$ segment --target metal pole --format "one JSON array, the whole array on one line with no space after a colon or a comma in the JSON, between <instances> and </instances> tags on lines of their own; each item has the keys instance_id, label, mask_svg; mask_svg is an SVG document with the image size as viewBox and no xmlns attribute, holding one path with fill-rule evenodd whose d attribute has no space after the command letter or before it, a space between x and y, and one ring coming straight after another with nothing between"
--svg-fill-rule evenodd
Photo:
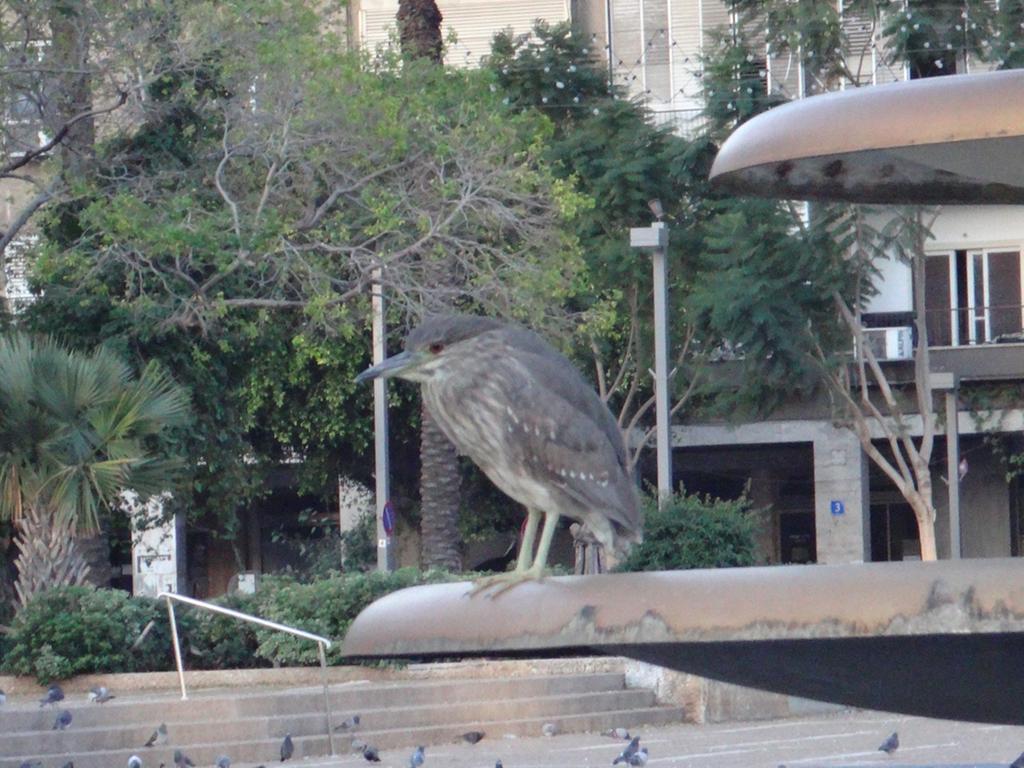
<instances>
[{"instance_id":1,"label":"metal pole","mask_svg":"<svg viewBox=\"0 0 1024 768\"><path fill-rule=\"evenodd\" d=\"M330 754L332 757L336 754L333 740L332 719L328 690L327 668L324 642L317 642L321 669L326 725Z\"/></svg>"},{"instance_id":2,"label":"metal pole","mask_svg":"<svg viewBox=\"0 0 1024 768\"><path fill-rule=\"evenodd\" d=\"M667 225L663 222L656 222L653 226L658 232L658 245L652 253L653 273L655 342L655 395L657 455L657 479L659 504L665 503L671 496L673 487L672 472L672 448L670 435L668 373L667 266Z\"/></svg>"},{"instance_id":3,"label":"metal pole","mask_svg":"<svg viewBox=\"0 0 1024 768\"><path fill-rule=\"evenodd\" d=\"M165 599L167 607L172 636L173 646L181 691L183 701L188 699L184 675L178 632L177 633L175 614L172 600L168 597Z\"/></svg>"},{"instance_id":4,"label":"metal pole","mask_svg":"<svg viewBox=\"0 0 1024 768\"><path fill-rule=\"evenodd\" d=\"M381 571L392 571L395 567L395 559L390 537L384 529L383 520L384 509L390 498L387 391L386 382L382 376L373 381L374 398L376 527L377 543L377 568ZM380 280L381 272L379 267L373 273L372 302L373 364L378 364L386 358L385 304Z\"/></svg>"},{"instance_id":5,"label":"metal pole","mask_svg":"<svg viewBox=\"0 0 1024 768\"><path fill-rule=\"evenodd\" d=\"M668 331L667 308L668 301L667 276L668 227L663 221L656 221L650 227L630 228L630 246L652 250L655 340L654 344L655 358L655 368L654 372L658 498L660 505L670 498L673 486L672 473L672 453L669 411L670 394L668 386ZM660 217L660 203L652 200L652 212Z\"/></svg>"},{"instance_id":6,"label":"metal pole","mask_svg":"<svg viewBox=\"0 0 1024 768\"><path fill-rule=\"evenodd\" d=\"M959 444L957 406L957 390L955 386L945 392L946 441L947 455L948 497L950 536L950 558L956 560L962 557L961 543L959 489Z\"/></svg>"}]
</instances>

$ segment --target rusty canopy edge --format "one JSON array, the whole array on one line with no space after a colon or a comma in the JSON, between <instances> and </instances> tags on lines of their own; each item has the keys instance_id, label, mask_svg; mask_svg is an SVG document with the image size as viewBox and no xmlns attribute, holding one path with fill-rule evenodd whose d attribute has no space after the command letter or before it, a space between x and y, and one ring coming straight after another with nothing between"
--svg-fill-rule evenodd
<instances>
[{"instance_id":1,"label":"rusty canopy edge","mask_svg":"<svg viewBox=\"0 0 1024 768\"><path fill-rule=\"evenodd\" d=\"M1024 722L1024 681L1006 673L1015 667L1024 648L1024 565L1013 559L772 567L560 577L522 585L492 599L485 593L470 596L468 582L405 589L375 602L356 617L344 641L343 654L350 657L413 657L590 652L613 653L753 687L867 707L933 716L1006 723ZM946 690L953 679L963 690L953 693ZM935 696L921 696L933 686Z\"/></svg>"},{"instance_id":2,"label":"rusty canopy edge","mask_svg":"<svg viewBox=\"0 0 1024 768\"><path fill-rule=\"evenodd\" d=\"M887 203L1024 203L1024 70L1010 70L972 75L933 78L842 91L801 99L761 114L739 127L722 146L710 175L716 186L732 193L791 198Z\"/></svg>"}]
</instances>

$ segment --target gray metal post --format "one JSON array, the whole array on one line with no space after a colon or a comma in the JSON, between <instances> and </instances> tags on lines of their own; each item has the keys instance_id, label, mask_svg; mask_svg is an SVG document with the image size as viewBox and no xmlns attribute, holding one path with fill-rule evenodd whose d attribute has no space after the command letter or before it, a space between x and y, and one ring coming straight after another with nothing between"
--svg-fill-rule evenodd
<instances>
[{"instance_id":1,"label":"gray metal post","mask_svg":"<svg viewBox=\"0 0 1024 768\"><path fill-rule=\"evenodd\" d=\"M960 559L962 555L960 518L959 477L959 447L957 397L957 391L955 387L945 392L946 441L947 453L948 499L949 513L950 539L950 559Z\"/></svg>"},{"instance_id":2,"label":"gray metal post","mask_svg":"<svg viewBox=\"0 0 1024 768\"><path fill-rule=\"evenodd\" d=\"M655 405L658 503L664 503L671 495L673 487L670 413L670 394L668 384L667 254L668 238L668 227L664 222L658 221L649 227L630 229L630 243L632 247L652 249L655 341Z\"/></svg>"},{"instance_id":3,"label":"gray metal post","mask_svg":"<svg viewBox=\"0 0 1024 768\"><path fill-rule=\"evenodd\" d=\"M324 642L317 642L320 661L325 713L326 726L330 753L333 757L336 753L333 739L332 718L329 699L327 671L327 667Z\"/></svg>"},{"instance_id":4,"label":"gray metal post","mask_svg":"<svg viewBox=\"0 0 1024 768\"><path fill-rule=\"evenodd\" d=\"M946 472L948 497L950 548L950 558L956 560L962 558L960 519L959 474L959 436L957 403L958 397L958 382L956 374L949 372L930 372L930 386L933 391L942 391L944 395L946 430L946 457L947 463Z\"/></svg>"},{"instance_id":5,"label":"gray metal post","mask_svg":"<svg viewBox=\"0 0 1024 768\"><path fill-rule=\"evenodd\" d=\"M673 486L672 471L672 450L670 434L670 396L668 386L667 253L668 231L665 222L657 222L652 226L659 231L658 236L659 247L655 248L652 255L653 277L655 345L655 378L657 450L657 478L659 503L664 503L670 498Z\"/></svg>"},{"instance_id":6,"label":"gray metal post","mask_svg":"<svg viewBox=\"0 0 1024 768\"><path fill-rule=\"evenodd\" d=\"M175 613L172 600L166 597L167 608L172 635L172 640L180 686L183 701L188 699L184 675L179 638L176 625Z\"/></svg>"},{"instance_id":7,"label":"gray metal post","mask_svg":"<svg viewBox=\"0 0 1024 768\"><path fill-rule=\"evenodd\" d=\"M374 402L375 448L375 487L376 509L377 561L378 571L391 571L395 569L395 559L391 539L384 530L383 521L384 509L390 498L387 391L387 384L382 376L373 381ZM382 285L378 282L373 282L372 290L373 365L380 364L386 357L385 304ZM379 278L380 270L376 269L374 277Z\"/></svg>"}]
</instances>

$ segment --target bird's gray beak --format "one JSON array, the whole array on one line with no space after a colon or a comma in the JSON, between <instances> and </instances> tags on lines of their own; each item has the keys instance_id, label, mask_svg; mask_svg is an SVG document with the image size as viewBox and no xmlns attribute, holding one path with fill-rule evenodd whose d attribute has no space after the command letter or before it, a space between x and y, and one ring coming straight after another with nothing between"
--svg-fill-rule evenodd
<instances>
[{"instance_id":1,"label":"bird's gray beak","mask_svg":"<svg viewBox=\"0 0 1024 768\"><path fill-rule=\"evenodd\" d=\"M418 358L406 350L400 353L386 359L377 365L365 370L356 377L356 383L360 383L378 378L389 378L398 374L416 362Z\"/></svg>"}]
</instances>

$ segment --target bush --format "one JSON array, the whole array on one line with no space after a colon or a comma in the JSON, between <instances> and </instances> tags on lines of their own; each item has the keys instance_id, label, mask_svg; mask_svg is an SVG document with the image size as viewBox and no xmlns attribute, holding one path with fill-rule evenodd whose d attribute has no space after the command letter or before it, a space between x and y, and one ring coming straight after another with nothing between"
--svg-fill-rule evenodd
<instances>
[{"instance_id":1,"label":"bush","mask_svg":"<svg viewBox=\"0 0 1024 768\"><path fill-rule=\"evenodd\" d=\"M401 569L391 573L376 572L343 574L315 582L304 584L282 577L266 579L260 593L262 617L334 639L343 638L351 622L361 610L380 597L393 591L418 584L452 580L459 577L440 572L428 572L424 574L412 569ZM277 665L313 665L319 663L317 645L305 639L258 627L255 633L259 641L257 655ZM340 663L340 644L335 644L328 651L329 663Z\"/></svg>"},{"instance_id":2,"label":"bush","mask_svg":"<svg viewBox=\"0 0 1024 768\"><path fill-rule=\"evenodd\" d=\"M41 684L83 673L155 671L172 669L174 664L168 617L162 600L129 596L125 591L79 586L54 588L37 596L16 616L6 640L9 649L3 660L2 670L15 674L35 676ZM301 583L290 577L266 577L256 595L234 594L211 602L340 641L357 614L376 598L405 587L460 578L446 573L405 569L390 573L341 574L311 583ZM318 646L310 641L189 606L178 605L174 608L187 669L230 669L278 665L318 665ZM329 663L341 663L340 644L335 644L328 652ZM143 640L138 639L152 622Z\"/></svg>"},{"instance_id":3,"label":"bush","mask_svg":"<svg viewBox=\"0 0 1024 768\"><path fill-rule=\"evenodd\" d=\"M194 607L178 605L176 611L181 639L188 654L185 664L193 669L232 669L269 666L269 662L256 656L256 652L259 644L254 625L230 617ZM223 607L256 616L261 616L258 595L236 593L209 601Z\"/></svg>"},{"instance_id":4,"label":"bush","mask_svg":"<svg viewBox=\"0 0 1024 768\"><path fill-rule=\"evenodd\" d=\"M81 673L146 671L170 668L167 618L155 600L130 597L126 592L83 586L71 586L50 590L37 596L15 616L8 639L9 644L3 665L5 671L22 675L33 675L42 684ZM135 643L151 620L156 624L141 642Z\"/></svg>"},{"instance_id":5,"label":"bush","mask_svg":"<svg viewBox=\"0 0 1024 768\"><path fill-rule=\"evenodd\" d=\"M616 570L623 571L678 570L683 569L746 566L754 564L755 523L750 514L750 501L744 497L731 501L693 495L679 494L659 508L656 499L645 499L644 543L634 547L628 556Z\"/></svg>"}]
</instances>

